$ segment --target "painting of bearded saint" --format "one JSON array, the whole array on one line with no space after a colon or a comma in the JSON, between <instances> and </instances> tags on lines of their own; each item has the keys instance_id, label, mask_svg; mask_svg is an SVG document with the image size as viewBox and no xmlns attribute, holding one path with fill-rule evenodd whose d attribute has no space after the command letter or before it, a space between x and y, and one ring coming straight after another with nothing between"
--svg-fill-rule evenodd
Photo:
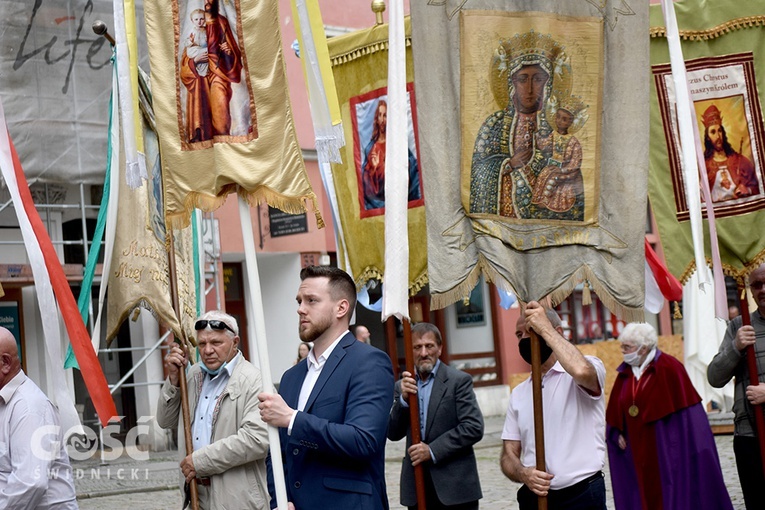
<instances>
[{"instance_id":1,"label":"painting of bearded saint","mask_svg":"<svg viewBox=\"0 0 765 510\"><path fill-rule=\"evenodd\" d=\"M755 168L750 159L734 149L730 143L723 122L722 114L715 104L711 104L700 117L704 127L705 164L713 203L717 203L757 195L760 191Z\"/></svg>"},{"instance_id":2,"label":"painting of bearded saint","mask_svg":"<svg viewBox=\"0 0 765 510\"><path fill-rule=\"evenodd\" d=\"M368 211L375 211L375 214L382 214L385 202L386 135L387 123L387 95L384 95L385 89L381 89L351 99L351 105L354 117L357 160L357 176L359 174L361 211L362 216L366 216ZM411 104L409 108L409 136L408 165L409 175L408 202L421 200L422 196L414 134ZM411 102L411 91L409 97Z\"/></svg>"},{"instance_id":3,"label":"painting of bearded saint","mask_svg":"<svg viewBox=\"0 0 765 510\"><path fill-rule=\"evenodd\" d=\"M186 16L180 19L181 28L178 46L181 118L183 123L182 136L184 149L207 148L215 141L248 141L255 137L253 115L250 110L249 89L244 73L245 61L238 39L237 23L238 15L234 5L223 0L190 0L183 9L179 8L178 13L186 12Z\"/></svg>"},{"instance_id":4,"label":"painting of bearded saint","mask_svg":"<svg viewBox=\"0 0 765 510\"><path fill-rule=\"evenodd\" d=\"M574 134L588 120L587 107L579 97L572 95L570 90L553 83L553 71L565 67L570 74L568 62L563 47L547 36L532 33L524 35L527 39L551 49L546 56L533 52L511 54L511 42L502 42L494 57L503 65L494 64L498 83L505 87L507 103L502 109L491 114L481 125L476 136L471 164L469 215L494 215L510 219L558 220L583 221L585 214L585 193L581 168L583 157L582 145Z\"/></svg>"}]
</instances>

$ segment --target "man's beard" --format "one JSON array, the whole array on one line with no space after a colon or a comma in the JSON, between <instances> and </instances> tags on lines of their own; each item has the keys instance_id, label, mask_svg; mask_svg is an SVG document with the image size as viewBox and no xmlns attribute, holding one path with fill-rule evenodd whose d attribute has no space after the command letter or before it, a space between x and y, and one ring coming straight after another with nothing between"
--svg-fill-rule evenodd
<instances>
[{"instance_id":1,"label":"man's beard","mask_svg":"<svg viewBox=\"0 0 765 510\"><path fill-rule=\"evenodd\" d=\"M332 323L331 318L327 318L315 323L309 323L306 329L301 329L299 326L299 338L304 342L313 342L331 327Z\"/></svg>"},{"instance_id":2,"label":"man's beard","mask_svg":"<svg viewBox=\"0 0 765 510\"><path fill-rule=\"evenodd\" d=\"M424 379L430 376L434 368L435 364L430 362L429 360L418 365L417 369L419 373L421 379Z\"/></svg>"}]
</instances>

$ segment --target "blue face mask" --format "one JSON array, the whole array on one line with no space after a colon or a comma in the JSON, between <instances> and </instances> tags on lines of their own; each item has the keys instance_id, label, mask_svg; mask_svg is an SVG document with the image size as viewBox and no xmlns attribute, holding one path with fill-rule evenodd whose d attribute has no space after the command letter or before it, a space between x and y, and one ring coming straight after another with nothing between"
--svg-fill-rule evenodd
<instances>
[{"instance_id":1,"label":"blue face mask","mask_svg":"<svg viewBox=\"0 0 765 510\"><path fill-rule=\"evenodd\" d=\"M221 364L221 366L214 370L207 367L204 362L200 359L199 361L200 369L211 377L211 378L217 376L221 371L225 369L229 362L227 361ZM227 357L230 357L232 351L234 346L232 346Z\"/></svg>"},{"instance_id":2,"label":"blue face mask","mask_svg":"<svg viewBox=\"0 0 765 510\"><path fill-rule=\"evenodd\" d=\"M202 360L199 361L200 365L200 369L204 372L212 377L214 377L218 375L225 368L228 363L228 361L224 362L221 366L214 370L209 369Z\"/></svg>"}]
</instances>

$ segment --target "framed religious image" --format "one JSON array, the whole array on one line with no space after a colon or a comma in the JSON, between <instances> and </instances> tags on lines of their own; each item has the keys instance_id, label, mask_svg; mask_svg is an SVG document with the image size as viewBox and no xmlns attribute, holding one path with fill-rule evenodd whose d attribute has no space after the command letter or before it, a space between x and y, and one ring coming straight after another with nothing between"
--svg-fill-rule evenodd
<instances>
[{"instance_id":1,"label":"framed religious image","mask_svg":"<svg viewBox=\"0 0 765 510\"><path fill-rule=\"evenodd\" d=\"M387 86L349 99L353 127L354 147L354 161L358 185L359 209L361 218L384 214L385 198L385 162L386 141L385 134L387 123ZM408 145L408 169L409 175L408 198L408 208L423 206L422 180L420 176L418 147L416 137L417 128L415 103L412 83L407 83Z\"/></svg>"},{"instance_id":2,"label":"framed religious image","mask_svg":"<svg viewBox=\"0 0 765 510\"><path fill-rule=\"evenodd\" d=\"M258 137L255 108L245 52L243 51L240 3L221 0L177 0L177 9L174 8L178 121L182 150L194 150L212 147L215 142L248 142Z\"/></svg>"},{"instance_id":3,"label":"framed religious image","mask_svg":"<svg viewBox=\"0 0 765 510\"><path fill-rule=\"evenodd\" d=\"M455 305L457 327L467 327L484 325L486 322L483 291L484 289L484 282L483 277L481 277L467 300L458 301Z\"/></svg>"},{"instance_id":4,"label":"framed religious image","mask_svg":"<svg viewBox=\"0 0 765 510\"><path fill-rule=\"evenodd\" d=\"M586 226L596 222L599 202L599 168L601 95L603 79L603 27L601 19L568 17L553 14L482 11L466 11L461 19L461 87L462 161L461 194L463 206L471 218L513 224L533 222L548 225Z\"/></svg>"},{"instance_id":5,"label":"framed religious image","mask_svg":"<svg viewBox=\"0 0 765 510\"><path fill-rule=\"evenodd\" d=\"M733 216L765 208L765 188L763 151L765 147L763 132L762 114L756 86L752 52L738 54L694 59L686 62L690 92L704 153L704 168L716 217ZM682 168L675 93L669 64L652 66L666 141L678 221L689 220L688 205Z\"/></svg>"}]
</instances>

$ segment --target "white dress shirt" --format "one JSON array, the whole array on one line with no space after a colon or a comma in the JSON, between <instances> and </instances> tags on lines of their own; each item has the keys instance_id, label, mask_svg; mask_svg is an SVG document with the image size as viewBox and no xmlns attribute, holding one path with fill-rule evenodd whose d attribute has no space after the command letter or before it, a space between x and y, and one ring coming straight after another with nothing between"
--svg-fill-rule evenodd
<instances>
[{"instance_id":1,"label":"white dress shirt","mask_svg":"<svg viewBox=\"0 0 765 510\"><path fill-rule=\"evenodd\" d=\"M601 360L592 356L584 356L595 368L601 392L598 396L593 396L575 382L572 376L565 371L559 361L542 377L546 471L555 475L551 482L551 489L558 490L572 485L603 469L606 449L605 438L605 368ZM536 466L533 399L530 377L512 391L502 435L503 440L521 441L521 463L525 466Z\"/></svg>"},{"instance_id":2,"label":"white dress shirt","mask_svg":"<svg viewBox=\"0 0 765 510\"><path fill-rule=\"evenodd\" d=\"M229 363L214 377L205 373L201 391L199 395L194 415L194 421L192 429L193 445L195 452L210 444L212 437L212 433L214 413L218 400L223 393L238 361L243 357L240 350Z\"/></svg>"},{"instance_id":3,"label":"white dress shirt","mask_svg":"<svg viewBox=\"0 0 765 510\"><path fill-rule=\"evenodd\" d=\"M288 428L288 434L291 435L293 425L298 411L304 411L305 406L316 383L327 360L339 342L348 332L343 332L322 354L318 359L315 357L314 348L311 349L306 359L308 367L306 376L301 387L298 403L298 408L292 415Z\"/></svg>"},{"instance_id":4,"label":"white dress shirt","mask_svg":"<svg viewBox=\"0 0 765 510\"><path fill-rule=\"evenodd\" d=\"M21 371L0 390L0 508L18 510L74 510L78 508L71 470L63 439L64 432L61 427L57 412L46 395ZM44 430L50 431L45 435Z\"/></svg>"}]
</instances>

